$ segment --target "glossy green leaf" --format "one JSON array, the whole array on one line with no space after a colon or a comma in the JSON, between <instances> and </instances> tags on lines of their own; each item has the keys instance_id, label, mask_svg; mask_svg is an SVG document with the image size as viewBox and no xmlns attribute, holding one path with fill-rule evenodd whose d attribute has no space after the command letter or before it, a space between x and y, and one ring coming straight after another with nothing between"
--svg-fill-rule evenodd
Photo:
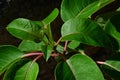
<instances>
[{"instance_id":1,"label":"glossy green leaf","mask_svg":"<svg viewBox=\"0 0 120 80\"><path fill-rule=\"evenodd\" d=\"M68 45L69 48L73 49L77 48L80 44L80 42L78 41L72 40L74 41L71 41Z\"/></svg>"},{"instance_id":2,"label":"glossy green leaf","mask_svg":"<svg viewBox=\"0 0 120 80\"><path fill-rule=\"evenodd\" d=\"M36 40L34 41L38 40L42 40L41 39L43 36L43 30L42 32L41 27L32 21L27 19L21 18L20 18L13 20L7 27L7 29L9 32L10 33L14 36L20 39L25 40Z\"/></svg>"},{"instance_id":3,"label":"glossy green leaf","mask_svg":"<svg viewBox=\"0 0 120 80\"><path fill-rule=\"evenodd\" d=\"M111 47L110 40L109 38L104 31L99 25L94 22L87 19L83 19L75 18L76 19L71 19L66 22L64 23L66 24L63 24L61 32L62 34L62 41L70 40L69 41L75 40L80 42L81 43L82 43L95 46L110 47Z\"/></svg>"},{"instance_id":4,"label":"glossy green leaf","mask_svg":"<svg viewBox=\"0 0 120 80\"><path fill-rule=\"evenodd\" d=\"M120 27L119 29L120 21L119 23L120 19L120 14L116 14L118 15L115 15L110 19L106 22L105 29L106 32L114 38L116 39L119 45L120 48Z\"/></svg>"},{"instance_id":5,"label":"glossy green leaf","mask_svg":"<svg viewBox=\"0 0 120 80\"><path fill-rule=\"evenodd\" d=\"M107 60L102 66L102 69L111 77L115 80L119 80L120 78L120 53L115 53L112 57Z\"/></svg>"},{"instance_id":6,"label":"glossy green leaf","mask_svg":"<svg viewBox=\"0 0 120 80\"><path fill-rule=\"evenodd\" d=\"M74 55L65 62L59 63L56 68L55 75L56 80L104 80L104 78L100 70L96 64L92 59L85 55L77 54L75 55Z\"/></svg>"},{"instance_id":7,"label":"glossy green leaf","mask_svg":"<svg viewBox=\"0 0 120 80\"><path fill-rule=\"evenodd\" d=\"M55 80L76 80L73 73L72 72L69 67L67 63L65 62L61 62L57 64L55 71Z\"/></svg>"},{"instance_id":8,"label":"glossy green leaf","mask_svg":"<svg viewBox=\"0 0 120 80\"><path fill-rule=\"evenodd\" d=\"M39 70L39 67L37 63L35 62L34 62L31 61L27 63L17 70L15 76L14 75L14 80L36 80Z\"/></svg>"},{"instance_id":9,"label":"glossy green leaf","mask_svg":"<svg viewBox=\"0 0 120 80\"><path fill-rule=\"evenodd\" d=\"M53 34L52 36L51 28L50 24L48 24L46 29L44 31L46 34L46 36L49 41L48 40L49 44L54 45Z\"/></svg>"},{"instance_id":10,"label":"glossy green leaf","mask_svg":"<svg viewBox=\"0 0 120 80\"><path fill-rule=\"evenodd\" d=\"M42 48L42 52L44 53L44 57L46 60L47 61L49 59L50 55L51 54L53 50L53 46L47 45L48 46L44 45L40 48Z\"/></svg>"},{"instance_id":11,"label":"glossy green leaf","mask_svg":"<svg viewBox=\"0 0 120 80\"><path fill-rule=\"evenodd\" d=\"M50 23L55 20L59 13L59 11L56 7L44 20L42 20L44 27L44 32L45 32L47 37L48 37L50 44L54 45L54 42L52 34L51 29Z\"/></svg>"},{"instance_id":12,"label":"glossy green leaf","mask_svg":"<svg viewBox=\"0 0 120 80\"><path fill-rule=\"evenodd\" d=\"M64 22L65 21L66 21L77 16L78 15L80 11L93 2L97 0L63 0L61 6L61 16Z\"/></svg>"},{"instance_id":13,"label":"glossy green leaf","mask_svg":"<svg viewBox=\"0 0 120 80\"><path fill-rule=\"evenodd\" d=\"M64 0L62 1L61 10L61 16L64 22L65 21L66 21L72 18L78 17L82 17L87 18L89 17L94 13L103 7L110 3L114 1L115 0Z\"/></svg>"},{"instance_id":14,"label":"glossy green leaf","mask_svg":"<svg viewBox=\"0 0 120 80\"><path fill-rule=\"evenodd\" d=\"M33 41L27 40L25 40L21 42L18 48L22 51L27 52L32 52L41 51L41 46L45 43L41 42L37 43Z\"/></svg>"},{"instance_id":15,"label":"glossy green leaf","mask_svg":"<svg viewBox=\"0 0 120 80\"><path fill-rule=\"evenodd\" d=\"M14 63L21 58L22 58L22 57L24 53L17 49L16 47L12 46L0 46L0 75L10 66Z\"/></svg>"},{"instance_id":16,"label":"glossy green leaf","mask_svg":"<svg viewBox=\"0 0 120 80\"><path fill-rule=\"evenodd\" d=\"M116 0L98 0L89 5L80 12L77 16L78 17L84 17L85 18L90 17L91 19L92 14L93 14L105 6L113 2L114 1Z\"/></svg>"},{"instance_id":17,"label":"glossy green leaf","mask_svg":"<svg viewBox=\"0 0 120 80\"><path fill-rule=\"evenodd\" d=\"M14 80L36 80L38 72L39 72L39 67L37 63L35 62L29 62L23 66L16 72L16 76L15 76Z\"/></svg>"},{"instance_id":18,"label":"glossy green leaf","mask_svg":"<svg viewBox=\"0 0 120 80\"><path fill-rule=\"evenodd\" d=\"M47 25L51 23L51 22L55 20L55 19L58 15L59 14L59 10L56 8L42 21Z\"/></svg>"},{"instance_id":19,"label":"glossy green leaf","mask_svg":"<svg viewBox=\"0 0 120 80\"><path fill-rule=\"evenodd\" d=\"M21 60L13 64L5 73L3 80L14 80L14 78L16 75L17 70L18 70L24 65L30 61L31 60L25 59L21 59Z\"/></svg>"},{"instance_id":20,"label":"glossy green leaf","mask_svg":"<svg viewBox=\"0 0 120 80\"><path fill-rule=\"evenodd\" d=\"M31 21L33 22L40 27L43 28L44 25L43 24L41 21Z\"/></svg>"},{"instance_id":21,"label":"glossy green leaf","mask_svg":"<svg viewBox=\"0 0 120 80\"><path fill-rule=\"evenodd\" d=\"M62 54L64 53L64 47L62 45L58 45L56 48L57 51Z\"/></svg>"}]
</instances>

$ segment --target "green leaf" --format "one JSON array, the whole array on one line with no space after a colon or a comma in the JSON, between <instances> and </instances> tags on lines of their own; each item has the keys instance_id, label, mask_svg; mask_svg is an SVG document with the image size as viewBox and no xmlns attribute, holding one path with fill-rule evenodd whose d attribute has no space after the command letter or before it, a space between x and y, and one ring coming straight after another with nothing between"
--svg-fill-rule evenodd
<instances>
[{"instance_id":1,"label":"green leaf","mask_svg":"<svg viewBox=\"0 0 120 80\"><path fill-rule=\"evenodd\" d=\"M62 27L61 34L62 32L62 41L66 41L67 40L71 41L73 40L80 41L78 42L82 43L95 46L109 47L113 46L110 44L111 42L109 38L102 28L96 23L87 19L84 19L80 18L82 19L76 18L72 19L71 19L64 23Z\"/></svg>"},{"instance_id":2,"label":"green leaf","mask_svg":"<svg viewBox=\"0 0 120 80\"><path fill-rule=\"evenodd\" d=\"M42 20L44 27L44 32L45 32L47 37L48 37L50 44L54 45L54 42L52 34L51 29L50 23L55 20L59 13L59 11L56 7L49 15L50 16L48 16L43 20Z\"/></svg>"},{"instance_id":3,"label":"green leaf","mask_svg":"<svg viewBox=\"0 0 120 80\"><path fill-rule=\"evenodd\" d=\"M102 66L102 69L111 77L113 78L111 79L118 80L120 79L120 53L115 53L112 57L107 60L106 61Z\"/></svg>"},{"instance_id":4,"label":"green leaf","mask_svg":"<svg viewBox=\"0 0 120 80\"><path fill-rule=\"evenodd\" d=\"M58 15L59 14L59 10L56 8L49 14L50 15L46 17L43 21L46 25L50 24L51 22L55 20L55 19Z\"/></svg>"},{"instance_id":5,"label":"green leaf","mask_svg":"<svg viewBox=\"0 0 120 80\"><path fill-rule=\"evenodd\" d=\"M77 16L80 12L82 10L90 4L95 1L97 0L63 0L61 6L61 16L64 22L65 21L66 21Z\"/></svg>"},{"instance_id":6,"label":"green leaf","mask_svg":"<svg viewBox=\"0 0 120 80\"><path fill-rule=\"evenodd\" d=\"M21 58L22 58L22 57L24 53L17 49L16 47L12 46L0 46L0 75L10 66L14 63Z\"/></svg>"},{"instance_id":7,"label":"green leaf","mask_svg":"<svg viewBox=\"0 0 120 80\"><path fill-rule=\"evenodd\" d=\"M41 46L45 43L41 42L37 43L33 41L27 40L25 40L21 42L18 48L22 51L27 52L32 52L41 51Z\"/></svg>"},{"instance_id":8,"label":"green leaf","mask_svg":"<svg viewBox=\"0 0 120 80\"><path fill-rule=\"evenodd\" d=\"M77 16L80 17L84 17L85 18L90 17L90 19L92 15L99 10L105 6L113 2L114 1L116 0L98 0L89 5L80 12Z\"/></svg>"},{"instance_id":9,"label":"green leaf","mask_svg":"<svg viewBox=\"0 0 120 80\"><path fill-rule=\"evenodd\" d=\"M74 55L69 59L65 62L59 63L56 68L55 75L56 80L104 80L104 78L100 70L93 60L87 56L85 55L78 54Z\"/></svg>"},{"instance_id":10,"label":"green leaf","mask_svg":"<svg viewBox=\"0 0 120 80\"><path fill-rule=\"evenodd\" d=\"M25 59L21 59L21 60L13 64L5 73L3 80L14 80L14 78L16 75L17 70L18 70L24 65L30 61L31 60Z\"/></svg>"},{"instance_id":11,"label":"green leaf","mask_svg":"<svg viewBox=\"0 0 120 80\"><path fill-rule=\"evenodd\" d=\"M72 18L78 17L82 17L86 18L90 17L93 13L97 12L97 11L105 6L110 3L114 1L115 0L69 0L71 1L67 0L63 0L62 2L61 9L61 16L64 22L65 21L66 21Z\"/></svg>"},{"instance_id":12,"label":"green leaf","mask_svg":"<svg viewBox=\"0 0 120 80\"><path fill-rule=\"evenodd\" d=\"M36 80L39 70L39 67L37 63L35 62L29 61L31 62L29 62L23 66L16 72L16 76L15 76L14 80Z\"/></svg>"},{"instance_id":13,"label":"green leaf","mask_svg":"<svg viewBox=\"0 0 120 80\"><path fill-rule=\"evenodd\" d=\"M56 48L57 51L62 54L64 53L64 47L62 45L58 45Z\"/></svg>"},{"instance_id":14,"label":"green leaf","mask_svg":"<svg viewBox=\"0 0 120 80\"><path fill-rule=\"evenodd\" d=\"M33 22L39 26L39 27L43 28L44 25L43 24L41 21L31 21Z\"/></svg>"},{"instance_id":15,"label":"green leaf","mask_svg":"<svg viewBox=\"0 0 120 80\"><path fill-rule=\"evenodd\" d=\"M14 36L20 39L25 40L36 40L34 41L38 40L42 40L41 39L43 36L43 31L41 30L42 28L38 25L32 21L27 19L21 18L20 18L13 20L7 27L7 29L9 32L10 33Z\"/></svg>"},{"instance_id":16,"label":"green leaf","mask_svg":"<svg viewBox=\"0 0 120 80\"><path fill-rule=\"evenodd\" d=\"M19 69L16 71L14 72L16 72L14 78L14 80L36 80L39 70L39 67L37 63L35 62L30 61L28 62L22 66L21 65L22 64L16 64L18 65L12 66L16 68L15 69L18 67ZM9 77L10 73L8 73L7 77ZM21 66L20 68L19 65ZM13 69L12 71L14 71ZM11 80L13 80L12 78ZM6 77L6 79L7 79L7 78Z\"/></svg>"},{"instance_id":17,"label":"green leaf","mask_svg":"<svg viewBox=\"0 0 120 80\"><path fill-rule=\"evenodd\" d=\"M80 44L80 42L78 41L72 40L74 41L71 41L68 45L69 48L72 49L73 49L77 48Z\"/></svg>"},{"instance_id":18,"label":"green leaf","mask_svg":"<svg viewBox=\"0 0 120 80\"><path fill-rule=\"evenodd\" d=\"M119 11L118 12L120 11L120 7L115 11Z\"/></svg>"},{"instance_id":19,"label":"green leaf","mask_svg":"<svg viewBox=\"0 0 120 80\"><path fill-rule=\"evenodd\" d=\"M69 67L67 63L65 62L61 62L57 64L55 71L55 80L75 80L75 77Z\"/></svg>"},{"instance_id":20,"label":"green leaf","mask_svg":"<svg viewBox=\"0 0 120 80\"><path fill-rule=\"evenodd\" d=\"M117 40L117 41L119 45L119 49L120 47L120 27L119 29L120 21L119 23L120 17L120 13L116 15L115 15L110 19L106 22L105 29L106 33L107 33Z\"/></svg>"},{"instance_id":21,"label":"green leaf","mask_svg":"<svg viewBox=\"0 0 120 80\"><path fill-rule=\"evenodd\" d=\"M42 52L44 53L44 57L46 60L46 62L49 58L53 50L53 46L49 45L44 45L40 48L42 48Z\"/></svg>"}]
</instances>

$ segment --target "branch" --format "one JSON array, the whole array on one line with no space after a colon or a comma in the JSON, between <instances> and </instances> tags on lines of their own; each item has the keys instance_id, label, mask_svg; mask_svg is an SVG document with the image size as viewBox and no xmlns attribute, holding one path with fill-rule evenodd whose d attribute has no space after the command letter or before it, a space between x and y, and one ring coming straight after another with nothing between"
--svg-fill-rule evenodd
<instances>
[{"instance_id":1,"label":"branch","mask_svg":"<svg viewBox=\"0 0 120 80\"><path fill-rule=\"evenodd\" d=\"M55 46L57 46L60 42L62 38L61 36L57 42L56 42Z\"/></svg>"},{"instance_id":2,"label":"branch","mask_svg":"<svg viewBox=\"0 0 120 80\"><path fill-rule=\"evenodd\" d=\"M22 58L26 57L35 56L43 56L43 53L41 52L31 52L33 53L28 53L22 56ZM54 57L59 56L59 54L58 54L54 53L49 56Z\"/></svg>"},{"instance_id":3,"label":"branch","mask_svg":"<svg viewBox=\"0 0 120 80\"><path fill-rule=\"evenodd\" d=\"M68 43L68 41L65 41L64 50L64 54L65 54L67 49Z\"/></svg>"}]
</instances>

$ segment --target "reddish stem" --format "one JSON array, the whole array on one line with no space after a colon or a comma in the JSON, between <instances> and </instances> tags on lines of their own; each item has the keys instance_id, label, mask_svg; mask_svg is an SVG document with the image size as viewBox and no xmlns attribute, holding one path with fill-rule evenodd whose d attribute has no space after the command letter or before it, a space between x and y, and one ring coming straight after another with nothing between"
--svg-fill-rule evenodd
<instances>
[{"instance_id":1,"label":"reddish stem","mask_svg":"<svg viewBox=\"0 0 120 80\"><path fill-rule=\"evenodd\" d=\"M42 55L38 55L33 61L33 62L37 61L41 56L42 58Z\"/></svg>"},{"instance_id":2,"label":"reddish stem","mask_svg":"<svg viewBox=\"0 0 120 80\"><path fill-rule=\"evenodd\" d=\"M39 52L32 52L34 53L29 53L22 56L24 57L37 56L43 56L43 53ZM54 53L50 55L52 57L59 56L59 54Z\"/></svg>"},{"instance_id":3,"label":"reddish stem","mask_svg":"<svg viewBox=\"0 0 120 80\"><path fill-rule=\"evenodd\" d=\"M105 64L105 62L99 61L95 62L98 64Z\"/></svg>"},{"instance_id":4,"label":"reddish stem","mask_svg":"<svg viewBox=\"0 0 120 80\"><path fill-rule=\"evenodd\" d=\"M65 44L64 48L64 52L66 52L68 43L68 41L66 41Z\"/></svg>"},{"instance_id":5,"label":"reddish stem","mask_svg":"<svg viewBox=\"0 0 120 80\"><path fill-rule=\"evenodd\" d=\"M31 53L28 53L22 56L24 57L28 57L32 56L39 55L43 56L43 53L39 52L35 52Z\"/></svg>"},{"instance_id":6,"label":"reddish stem","mask_svg":"<svg viewBox=\"0 0 120 80\"><path fill-rule=\"evenodd\" d=\"M59 56L59 54L54 53L50 55L52 56L50 57L54 57Z\"/></svg>"},{"instance_id":7,"label":"reddish stem","mask_svg":"<svg viewBox=\"0 0 120 80\"><path fill-rule=\"evenodd\" d=\"M61 36L57 42L56 42L55 46L57 46L60 42L62 38Z\"/></svg>"}]
</instances>

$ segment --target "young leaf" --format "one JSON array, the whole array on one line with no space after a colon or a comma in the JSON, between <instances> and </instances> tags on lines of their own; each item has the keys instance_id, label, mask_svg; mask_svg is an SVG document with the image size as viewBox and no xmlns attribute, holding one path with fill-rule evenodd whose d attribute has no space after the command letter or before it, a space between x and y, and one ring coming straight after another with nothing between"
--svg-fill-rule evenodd
<instances>
[{"instance_id":1,"label":"young leaf","mask_svg":"<svg viewBox=\"0 0 120 80\"><path fill-rule=\"evenodd\" d=\"M19 18L14 20L7 26L7 30L14 36L20 39L25 40L36 40L34 41L39 40L43 37L43 33L41 29L42 29L42 28L32 21L27 19L21 18Z\"/></svg>"},{"instance_id":2,"label":"young leaf","mask_svg":"<svg viewBox=\"0 0 120 80\"><path fill-rule=\"evenodd\" d=\"M71 19L64 23L62 27L61 34L62 32L62 41L70 40L69 41L75 40L80 42L81 43L82 43L95 46L109 47L113 46L110 44L110 40L108 36L107 35L100 26L96 23L87 19L73 18L75 19Z\"/></svg>"},{"instance_id":3,"label":"young leaf","mask_svg":"<svg viewBox=\"0 0 120 80\"><path fill-rule=\"evenodd\" d=\"M75 55L74 55L69 59L65 62L63 62L57 65L55 73L55 76L56 80L104 80L104 78L100 70L93 60L85 55L77 54Z\"/></svg>"},{"instance_id":4,"label":"young leaf","mask_svg":"<svg viewBox=\"0 0 120 80\"><path fill-rule=\"evenodd\" d=\"M52 34L51 29L50 23L55 20L59 13L59 11L56 7L44 20L42 20L44 27L44 31L46 34L51 44L54 45L54 42Z\"/></svg>"},{"instance_id":5,"label":"young leaf","mask_svg":"<svg viewBox=\"0 0 120 80\"><path fill-rule=\"evenodd\" d=\"M73 49L77 48L80 44L80 42L78 41L72 40L74 41L71 41L68 45L69 48L72 49Z\"/></svg>"},{"instance_id":6,"label":"young leaf","mask_svg":"<svg viewBox=\"0 0 120 80\"><path fill-rule=\"evenodd\" d=\"M66 21L72 18L75 18L77 15L77 17L81 17L88 18L89 17L98 10L110 3L114 1L115 0L70 0L72 1L67 0L63 0L62 2L61 9L61 16L64 22L65 21Z\"/></svg>"},{"instance_id":7,"label":"young leaf","mask_svg":"<svg viewBox=\"0 0 120 80\"><path fill-rule=\"evenodd\" d=\"M55 20L55 19L58 15L59 14L59 10L56 8L48 15L50 16L48 16L42 21L44 26L44 31L48 38L50 43L53 45L54 45L54 42L52 34L51 29L50 23Z\"/></svg>"},{"instance_id":8,"label":"young leaf","mask_svg":"<svg viewBox=\"0 0 120 80\"><path fill-rule=\"evenodd\" d=\"M12 46L0 46L0 75L10 66L22 57L24 53L17 49L16 47Z\"/></svg>"},{"instance_id":9,"label":"young leaf","mask_svg":"<svg viewBox=\"0 0 120 80\"><path fill-rule=\"evenodd\" d=\"M18 48L22 51L28 52L32 52L41 51L41 47L44 43L43 42L37 43L33 41L27 40L25 40L21 42Z\"/></svg>"},{"instance_id":10,"label":"young leaf","mask_svg":"<svg viewBox=\"0 0 120 80\"><path fill-rule=\"evenodd\" d=\"M48 58L49 60L50 54L51 54L53 50L53 46L47 45L48 46L44 45L40 48L42 48L42 52L44 53L44 56L47 62Z\"/></svg>"},{"instance_id":11,"label":"young leaf","mask_svg":"<svg viewBox=\"0 0 120 80\"><path fill-rule=\"evenodd\" d=\"M58 15L59 14L59 10L56 8L49 14L50 15L46 17L43 21L46 25L50 24L51 22L55 20L55 19Z\"/></svg>"}]
</instances>

